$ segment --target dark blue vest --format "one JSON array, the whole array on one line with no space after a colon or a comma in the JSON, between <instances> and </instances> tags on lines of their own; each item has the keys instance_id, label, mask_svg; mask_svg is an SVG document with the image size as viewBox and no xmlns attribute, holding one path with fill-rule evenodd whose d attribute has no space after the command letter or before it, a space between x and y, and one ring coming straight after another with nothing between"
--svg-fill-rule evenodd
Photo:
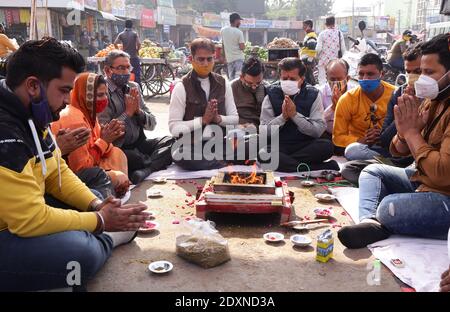
<instances>
[{"instance_id":1,"label":"dark blue vest","mask_svg":"<svg viewBox=\"0 0 450 312\"><path fill-rule=\"evenodd\" d=\"M290 98L293 100L297 108L297 112L306 117L310 116L312 106L319 95L319 91L314 87L305 83L302 86L300 93ZM300 146L308 145L315 138L304 134L299 131L297 125L292 120L288 120L284 126L280 128L280 144L294 144ZM279 83L268 88L267 92L276 117L282 114L282 107L285 96Z\"/></svg>"}]
</instances>

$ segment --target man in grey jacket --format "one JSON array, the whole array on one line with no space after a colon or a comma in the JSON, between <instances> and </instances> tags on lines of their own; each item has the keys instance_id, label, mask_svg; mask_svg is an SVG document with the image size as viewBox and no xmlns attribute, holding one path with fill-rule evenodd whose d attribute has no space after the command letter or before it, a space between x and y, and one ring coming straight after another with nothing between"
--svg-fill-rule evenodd
<instances>
[{"instance_id":1,"label":"man in grey jacket","mask_svg":"<svg viewBox=\"0 0 450 312\"><path fill-rule=\"evenodd\" d=\"M107 108L98 116L101 124L107 123L114 119L124 121L126 127L124 136L113 143L122 149L128 158L128 162L129 178L135 185L140 183L153 172L165 169L172 163L171 148L174 139L170 137L165 137L154 139L147 139L143 129L151 131L155 129L157 121L155 117L146 106L139 88L138 84L129 81L132 68L129 55L119 50L114 50L109 53L105 60L105 66L104 71L106 75L109 93L109 103Z\"/></svg>"}]
</instances>

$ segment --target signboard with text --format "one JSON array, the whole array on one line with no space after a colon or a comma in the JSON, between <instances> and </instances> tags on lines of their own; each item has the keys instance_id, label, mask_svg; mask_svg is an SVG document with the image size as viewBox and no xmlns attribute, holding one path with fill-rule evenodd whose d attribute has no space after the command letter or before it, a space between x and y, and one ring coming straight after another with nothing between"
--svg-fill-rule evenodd
<instances>
[{"instance_id":1,"label":"signboard with text","mask_svg":"<svg viewBox=\"0 0 450 312\"><path fill-rule=\"evenodd\" d=\"M254 18L243 18L245 19L241 21L241 27L244 28L256 28L256 19Z\"/></svg>"},{"instance_id":2,"label":"signboard with text","mask_svg":"<svg viewBox=\"0 0 450 312\"><path fill-rule=\"evenodd\" d=\"M154 14L154 11L150 9L143 8L142 10L140 22L141 22L141 27L148 28L155 28L156 26L156 22Z\"/></svg>"},{"instance_id":3,"label":"signboard with text","mask_svg":"<svg viewBox=\"0 0 450 312\"><path fill-rule=\"evenodd\" d=\"M158 24L163 25L167 25L176 26L176 11L174 8L164 7L158 6L157 11L157 20Z\"/></svg>"},{"instance_id":4,"label":"signboard with text","mask_svg":"<svg viewBox=\"0 0 450 312\"><path fill-rule=\"evenodd\" d=\"M290 25L290 22L288 21L284 21L274 20L272 23L272 28L277 29L289 29Z\"/></svg>"},{"instance_id":5,"label":"signboard with text","mask_svg":"<svg viewBox=\"0 0 450 312\"><path fill-rule=\"evenodd\" d=\"M256 20L255 24L255 28L260 28L264 29L268 28L272 28L272 21L270 20Z\"/></svg>"},{"instance_id":6,"label":"signboard with text","mask_svg":"<svg viewBox=\"0 0 450 312\"><path fill-rule=\"evenodd\" d=\"M212 14L208 13L204 13L203 16L203 26L209 27L220 28L222 27L222 19L220 15Z\"/></svg>"},{"instance_id":7,"label":"signboard with text","mask_svg":"<svg viewBox=\"0 0 450 312\"><path fill-rule=\"evenodd\" d=\"M166 7L173 8L173 0L158 0L157 2L158 6L162 6Z\"/></svg>"},{"instance_id":8,"label":"signboard with text","mask_svg":"<svg viewBox=\"0 0 450 312\"><path fill-rule=\"evenodd\" d=\"M116 16L120 16L122 17L126 16L126 9L125 0L111 0L112 2L112 14Z\"/></svg>"}]
</instances>

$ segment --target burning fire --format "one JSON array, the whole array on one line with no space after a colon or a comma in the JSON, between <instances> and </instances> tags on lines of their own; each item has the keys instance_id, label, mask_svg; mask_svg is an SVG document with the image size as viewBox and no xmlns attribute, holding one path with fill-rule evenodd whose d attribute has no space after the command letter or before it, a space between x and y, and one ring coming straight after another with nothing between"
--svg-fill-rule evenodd
<instances>
[{"instance_id":1,"label":"burning fire","mask_svg":"<svg viewBox=\"0 0 450 312\"><path fill-rule=\"evenodd\" d=\"M252 172L249 174L245 174L233 172L231 168L229 167L228 169L230 177L230 183L233 184L246 184L259 185L263 185L264 183L264 177L260 175L257 175L257 167L256 162L252 167Z\"/></svg>"}]
</instances>

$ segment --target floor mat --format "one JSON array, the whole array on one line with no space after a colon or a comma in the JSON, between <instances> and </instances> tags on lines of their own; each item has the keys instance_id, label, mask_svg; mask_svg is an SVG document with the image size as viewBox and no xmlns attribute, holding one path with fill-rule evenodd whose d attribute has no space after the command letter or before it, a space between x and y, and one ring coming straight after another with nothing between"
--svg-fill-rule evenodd
<instances>
[{"instance_id":1,"label":"floor mat","mask_svg":"<svg viewBox=\"0 0 450 312\"><path fill-rule=\"evenodd\" d=\"M401 236L393 236L388 239L368 246L373 255L392 271L394 275L406 284L412 287L419 292L433 292L439 290L439 286L441 274L449 268L449 262L450 244L446 241L414 238ZM359 223L359 211L358 207L359 197L359 189L355 188L335 188L330 190L337 198L339 202L356 223ZM394 266L391 262L392 259L400 259L404 264L403 268Z\"/></svg>"}]
</instances>

